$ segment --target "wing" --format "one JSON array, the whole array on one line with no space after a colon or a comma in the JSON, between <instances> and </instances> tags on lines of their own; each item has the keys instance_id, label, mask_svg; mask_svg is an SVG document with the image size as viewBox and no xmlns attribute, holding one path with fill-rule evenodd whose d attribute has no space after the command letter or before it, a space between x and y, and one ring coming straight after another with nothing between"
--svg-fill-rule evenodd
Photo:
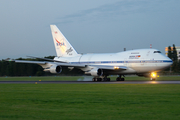
<instances>
[{"instance_id":1,"label":"wing","mask_svg":"<svg viewBox=\"0 0 180 120\"><path fill-rule=\"evenodd\" d=\"M19 60L13 60L17 63L25 63L38 64L42 66L43 65L49 65L47 64L52 65L56 65L59 66L57 65L61 66L74 67L86 67L86 65L78 64L65 63L59 62L55 62L41 61L33 61ZM43 66L43 68L44 68L44 67Z\"/></svg>"},{"instance_id":2,"label":"wing","mask_svg":"<svg viewBox=\"0 0 180 120\"><path fill-rule=\"evenodd\" d=\"M65 63L59 62L55 62L41 61L33 61L19 60L14 60L14 62L19 63L26 63L37 64L41 66L43 66L41 67L45 70L44 71L56 74L57 73L61 73L62 71L62 67L60 66L75 67L80 68L84 68L87 66L85 65L79 64Z\"/></svg>"},{"instance_id":3,"label":"wing","mask_svg":"<svg viewBox=\"0 0 180 120\"><path fill-rule=\"evenodd\" d=\"M31 56L27 56L27 57L39 59L47 61L56 62L62 63L66 63L66 62L54 60L54 59L43 58Z\"/></svg>"},{"instance_id":4,"label":"wing","mask_svg":"<svg viewBox=\"0 0 180 120\"><path fill-rule=\"evenodd\" d=\"M101 70L107 73L110 73L114 71L120 71L125 70L128 68L125 66L113 66L97 65L92 65L78 64L61 62L57 62L53 61L55 62L43 61L34 61L18 60L7 60L9 61L13 61L17 63L24 63L37 64L43 67L45 72L46 71L53 73L61 73L62 69L61 65L62 66L71 67L75 67L80 69L86 72L84 73L86 74L90 74L94 76L97 74L98 75Z\"/></svg>"}]
</instances>

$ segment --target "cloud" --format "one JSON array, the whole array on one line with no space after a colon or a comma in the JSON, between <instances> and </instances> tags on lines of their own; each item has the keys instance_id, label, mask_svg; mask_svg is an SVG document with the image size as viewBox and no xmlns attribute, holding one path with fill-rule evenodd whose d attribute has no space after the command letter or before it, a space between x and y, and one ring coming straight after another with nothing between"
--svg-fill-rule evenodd
<instances>
[{"instance_id":1,"label":"cloud","mask_svg":"<svg viewBox=\"0 0 180 120\"><path fill-rule=\"evenodd\" d=\"M153 12L157 11L159 5L161 5L167 1L165 0L156 0L151 1L147 0L121 0L121 1L111 4L101 6L96 8L84 10L76 13L64 16L65 17L58 18L60 21L60 23L66 23L78 21L84 21L93 20L97 21L99 20L110 19L111 17L116 18L122 16L134 14L138 13Z\"/></svg>"}]
</instances>

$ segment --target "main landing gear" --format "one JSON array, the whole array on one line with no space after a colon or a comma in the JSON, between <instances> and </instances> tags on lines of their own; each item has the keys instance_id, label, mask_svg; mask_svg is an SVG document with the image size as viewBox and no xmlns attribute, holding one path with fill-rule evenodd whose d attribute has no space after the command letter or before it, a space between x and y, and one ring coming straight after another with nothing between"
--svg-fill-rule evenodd
<instances>
[{"instance_id":1,"label":"main landing gear","mask_svg":"<svg viewBox=\"0 0 180 120\"><path fill-rule=\"evenodd\" d=\"M106 78L108 77L106 76L103 78L99 78L95 77L91 80L95 82L100 81L110 81L110 78Z\"/></svg>"},{"instance_id":2,"label":"main landing gear","mask_svg":"<svg viewBox=\"0 0 180 120\"><path fill-rule=\"evenodd\" d=\"M124 81L125 79L121 77L121 75L119 75L119 77L116 78L116 81Z\"/></svg>"},{"instance_id":3,"label":"main landing gear","mask_svg":"<svg viewBox=\"0 0 180 120\"><path fill-rule=\"evenodd\" d=\"M95 82L100 81L110 81L110 78L106 78L108 77L106 76L103 78L95 77L91 80ZM121 77L123 76L119 75L120 76L116 78L116 81L124 81L125 79Z\"/></svg>"}]
</instances>

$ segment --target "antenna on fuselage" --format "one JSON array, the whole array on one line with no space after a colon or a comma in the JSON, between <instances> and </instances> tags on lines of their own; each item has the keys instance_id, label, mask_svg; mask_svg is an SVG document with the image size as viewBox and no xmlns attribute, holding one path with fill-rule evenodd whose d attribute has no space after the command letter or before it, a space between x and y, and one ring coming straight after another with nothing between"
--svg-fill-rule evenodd
<instances>
[{"instance_id":1,"label":"antenna on fuselage","mask_svg":"<svg viewBox=\"0 0 180 120\"><path fill-rule=\"evenodd\" d=\"M152 48L152 44L150 44L150 48Z\"/></svg>"}]
</instances>

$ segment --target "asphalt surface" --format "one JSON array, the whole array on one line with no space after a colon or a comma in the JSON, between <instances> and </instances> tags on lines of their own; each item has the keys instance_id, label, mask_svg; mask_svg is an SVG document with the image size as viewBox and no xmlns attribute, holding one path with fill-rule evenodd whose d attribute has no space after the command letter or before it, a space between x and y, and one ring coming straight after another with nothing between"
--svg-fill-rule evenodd
<instances>
[{"instance_id":1,"label":"asphalt surface","mask_svg":"<svg viewBox=\"0 0 180 120\"><path fill-rule=\"evenodd\" d=\"M0 81L0 84L180 84L180 81L115 81L101 82L85 81Z\"/></svg>"}]
</instances>

